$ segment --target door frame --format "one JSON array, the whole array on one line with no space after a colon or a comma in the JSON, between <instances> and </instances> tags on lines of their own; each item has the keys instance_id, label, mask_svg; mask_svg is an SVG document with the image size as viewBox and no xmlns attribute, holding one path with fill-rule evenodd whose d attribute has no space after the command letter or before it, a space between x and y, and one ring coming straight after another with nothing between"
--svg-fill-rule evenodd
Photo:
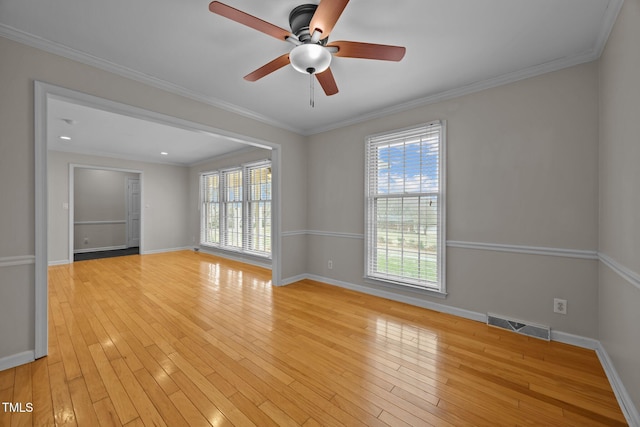
<instances>
[{"instance_id":1,"label":"door frame","mask_svg":"<svg viewBox=\"0 0 640 427\"><path fill-rule=\"evenodd\" d=\"M48 354L48 257L47 253L48 213L47 168L48 157L47 148L47 99L56 98L95 108L170 125L176 127L223 137L244 144L271 150L272 170L272 285L279 287L282 283L282 232L281 203L281 144L240 134L121 103L109 100L70 89L35 80L34 85L34 145L35 187L35 266L34 270L35 290L35 337L34 354L36 359Z\"/></svg>"},{"instance_id":2,"label":"door frame","mask_svg":"<svg viewBox=\"0 0 640 427\"><path fill-rule=\"evenodd\" d=\"M68 237L69 241L68 256L69 263L74 263L74 241L75 235L74 224L75 220L74 216L75 196L74 183L75 185L75 169L86 169L112 171L138 174L140 181L140 189L141 207L143 202L143 187L144 179L142 170L117 168L102 166L82 164L69 164L69 176L68 180L69 184L68 197L69 201L68 228ZM144 221L143 209L141 209L140 218L140 253L143 253L143 233L142 233Z\"/></svg>"},{"instance_id":3,"label":"door frame","mask_svg":"<svg viewBox=\"0 0 640 427\"><path fill-rule=\"evenodd\" d=\"M138 180L139 185L139 207L140 207L138 223L138 245L136 246L140 248L140 253L142 253L142 214L143 210L142 208L143 204L142 195L142 174L139 174L137 178L127 177L125 180L125 196L126 216L125 245L127 248L134 247L130 245L130 232L131 228L130 209L131 208L129 199L130 193L130 181Z\"/></svg>"}]
</instances>

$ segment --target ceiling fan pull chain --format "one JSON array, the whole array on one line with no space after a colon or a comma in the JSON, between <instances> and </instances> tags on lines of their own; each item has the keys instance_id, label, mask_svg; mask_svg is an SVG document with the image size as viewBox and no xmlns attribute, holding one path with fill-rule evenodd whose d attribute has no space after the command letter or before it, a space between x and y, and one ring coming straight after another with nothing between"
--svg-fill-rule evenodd
<instances>
[{"instance_id":1,"label":"ceiling fan pull chain","mask_svg":"<svg viewBox=\"0 0 640 427\"><path fill-rule=\"evenodd\" d=\"M311 73L309 74L310 78L310 104L311 108L314 108L315 106L314 93L314 75Z\"/></svg>"}]
</instances>

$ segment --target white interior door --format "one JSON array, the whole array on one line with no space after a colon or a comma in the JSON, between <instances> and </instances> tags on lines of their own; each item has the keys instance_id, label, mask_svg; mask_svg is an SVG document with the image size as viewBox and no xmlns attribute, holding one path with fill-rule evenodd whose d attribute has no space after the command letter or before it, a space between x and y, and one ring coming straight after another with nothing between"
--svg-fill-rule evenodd
<instances>
[{"instance_id":1,"label":"white interior door","mask_svg":"<svg viewBox=\"0 0 640 427\"><path fill-rule=\"evenodd\" d=\"M140 185L140 179L127 178L127 205L128 209L127 216L127 247L139 247L140 243L140 212L141 208Z\"/></svg>"}]
</instances>

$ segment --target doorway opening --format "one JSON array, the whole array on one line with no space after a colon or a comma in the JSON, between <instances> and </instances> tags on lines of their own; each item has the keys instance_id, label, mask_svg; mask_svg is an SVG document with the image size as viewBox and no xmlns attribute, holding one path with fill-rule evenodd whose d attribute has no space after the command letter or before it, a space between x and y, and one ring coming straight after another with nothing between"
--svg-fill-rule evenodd
<instances>
[{"instance_id":1,"label":"doorway opening","mask_svg":"<svg viewBox=\"0 0 640 427\"><path fill-rule=\"evenodd\" d=\"M69 183L70 205L69 209L70 221L69 231L70 259L77 261L140 254L142 213L141 208L141 171L111 168L101 168L79 165L71 165L69 174L70 178Z\"/></svg>"},{"instance_id":2,"label":"doorway opening","mask_svg":"<svg viewBox=\"0 0 640 427\"><path fill-rule=\"evenodd\" d=\"M149 123L162 124L175 129L197 133L215 139L220 143L236 143L255 148L269 150L271 154L273 184L271 206L272 223L271 258L272 285L277 286L281 284L281 264L282 242L280 209L281 203L281 148L280 144L228 131L144 109L112 101L39 81L34 81L35 187L35 319L34 323L35 337L35 358L39 358L48 354L48 264L73 262L73 249L69 250L69 260L63 260L65 247L73 248L71 244L64 245L49 260L49 233L56 235L50 242L62 242L71 232L64 228L72 229L73 224L65 224L61 227L49 226L49 220L69 216L65 210L70 210L71 203L59 198L59 189L69 190L66 185L51 187L48 166L51 160L47 145L54 141L63 140L65 135L52 133L54 128L50 119L57 119L58 123L73 126L77 122L66 117L53 117L50 112L51 101L60 100L77 105L92 108L127 117L141 119ZM155 234L147 228L141 215L140 249L142 253L154 253L145 247L145 234L150 242ZM142 213L149 207L144 194L145 184L141 173L141 195ZM51 173L56 178L67 179L56 174L65 174L59 168ZM150 193L151 196L163 193L161 189ZM163 181L163 185L171 185L174 181ZM99 121L109 129L108 121ZM129 146L139 147L138 143Z\"/></svg>"}]
</instances>

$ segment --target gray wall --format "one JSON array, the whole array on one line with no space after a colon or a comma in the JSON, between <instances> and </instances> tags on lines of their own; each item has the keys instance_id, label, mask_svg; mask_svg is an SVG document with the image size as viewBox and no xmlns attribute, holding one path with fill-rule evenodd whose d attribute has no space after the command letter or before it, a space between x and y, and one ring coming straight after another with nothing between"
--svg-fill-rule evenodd
<instances>
[{"instance_id":1,"label":"gray wall","mask_svg":"<svg viewBox=\"0 0 640 427\"><path fill-rule=\"evenodd\" d=\"M306 223L306 148L302 136L217 108L101 70L0 37L0 143L0 196L5 202L0 209L0 362L34 349L34 262L35 246L34 117L33 93L34 79L115 101L258 139L280 144L282 161L282 230L298 229ZM282 254L283 278L304 273L305 264L297 261L306 256L306 240L303 236L283 237ZM148 249L163 249L190 244L180 239L190 234L186 220L185 230L168 237L169 243L148 241ZM144 199L159 200L163 197L163 186L172 185L171 176L157 176L158 188L145 190ZM145 218L145 227L151 227L154 221L165 224L169 219L158 204L152 203L150 209L159 209ZM53 261L67 258L66 254L53 250L49 257ZM126 162L119 161L108 166L127 168ZM90 163L92 159L78 158L73 163ZM188 171L184 171L184 189L188 188ZM58 222L59 212L52 214ZM185 204L189 201L187 194Z\"/></svg>"},{"instance_id":2,"label":"gray wall","mask_svg":"<svg viewBox=\"0 0 640 427\"><path fill-rule=\"evenodd\" d=\"M640 408L640 190L640 52L637 45L640 40L640 0L626 0L600 61L600 196L599 251L614 262L617 269L613 269L604 263L600 263L599 308L599 338L607 351L635 404L636 408ZM624 279L620 274L620 268L627 269L632 278Z\"/></svg>"},{"instance_id":3,"label":"gray wall","mask_svg":"<svg viewBox=\"0 0 640 427\"><path fill-rule=\"evenodd\" d=\"M626 0L601 61L564 70L317 135L307 138L97 69L0 38L0 196L4 202L0 210L0 360L34 348L34 187L33 80L38 80L282 145L282 182L283 278L293 278L308 273L368 287L363 281L363 207L364 137L371 134L443 118L448 121L448 240L593 251L597 250L633 274L630 280L623 279L617 270L595 260L458 248L448 248L448 299L432 301L478 312L494 312L546 324L558 330L601 339L635 402L640 407L640 338L638 330L640 295L637 278L640 271L639 181L640 90L637 77L640 70L640 1ZM193 214L187 215L186 229L171 238L175 243L157 242L158 248L192 243L195 227ZM568 316L552 314L552 297L568 298ZM62 202L67 185L54 185L52 195ZM160 188L144 193L150 200L163 197ZM185 189L193 184L193 171L185 173ZM50 220L58 224L60 211L52 210ZM79 157L73 163L89 163L95 159ZM325 269L329 256L334 260L334 270ZM56 248L51 249L50 260L60 259ZM123 161L109 161L107 166L123 167ZM192 190L185 203L194 204ZM155 219L165 220L159 211Z\"/></svg>"},{"instance_id":4,"label":"gray wall","mask_svg":"<svg viewBox=\"0 0 640 427\"><path fill-rule=\"evenodd\" d=\"M110 170L76 168L74 175L74 250L96 250L126 245L127 194L126 189L127 178L138 178L140 174L134 174ZM111 223L104 223L111 220Z\"/></svg>"},{"instance_id":5,"label":"gray wall","mask_svg":"<svg viewBox=\"0 0 640 427\"><path fill-rule=\"evenodd\" d=\"M309 143L308 213L309 245L308 269L310 273L338 281L373 287L363 281L364 268L363 239L356 237L364 235L364 139L368 135L440 119L447 119L447 238L454 241L596 251L598 187L597 181L598 125L597 64L590 63L320 134L312 136ZM480 313L492 312L550 326L554 329L587 337L597 337L597 261L554 256L533 255L451 247L447 251L447 298L443 300L399 291L404 294ZM553 297L568 299L568 315L553 314ZM333 270L326 269L328 258L333 258Z\"/></svg>"}]
</instances>

